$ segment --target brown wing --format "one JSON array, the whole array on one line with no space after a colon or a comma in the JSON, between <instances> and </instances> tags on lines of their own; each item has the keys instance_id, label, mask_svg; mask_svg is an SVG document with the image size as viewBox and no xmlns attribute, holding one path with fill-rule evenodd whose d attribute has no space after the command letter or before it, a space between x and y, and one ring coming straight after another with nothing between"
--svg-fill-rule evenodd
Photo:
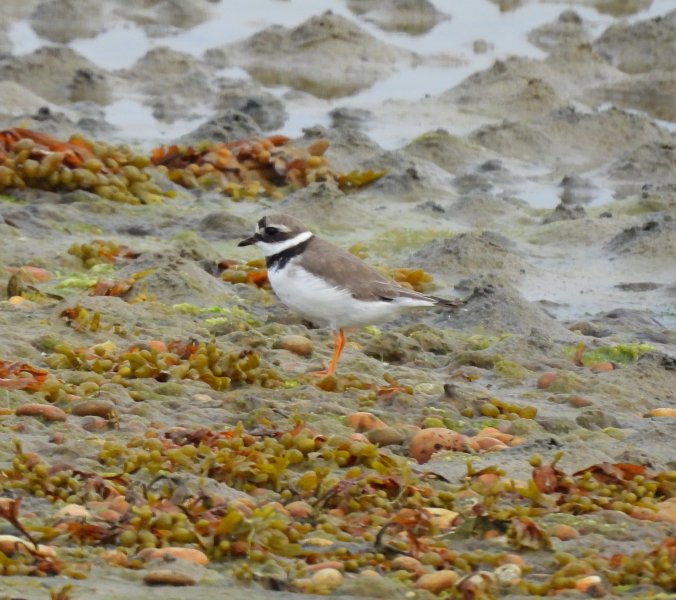
<instances>
[{"instance_id":1,"label":"brown wing","mask_svg":"<svg viewBox=\"0 0 676 600\"><path fill-rule=\"evenodd\" d=\"M356 299L368 301L382 300L386 301L401 297L405 297L434 302L438 300L400 286L395 282L348 252L339 247L334 245L327 241L313 236L302 255L302 266L308 271L327 280L336 287L349 290Z\"/></svg>"}]
</instances>

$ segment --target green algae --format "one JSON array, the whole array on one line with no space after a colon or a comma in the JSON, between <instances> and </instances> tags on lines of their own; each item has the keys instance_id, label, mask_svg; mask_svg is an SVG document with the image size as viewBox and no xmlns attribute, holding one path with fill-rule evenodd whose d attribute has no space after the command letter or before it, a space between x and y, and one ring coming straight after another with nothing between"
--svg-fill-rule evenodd
<instances>
[{"instance_id":1,"label":"green algae","mask_svg":"<svg viewBox=\"0 0 676 600\"><path fill-rule=\"evenodd\" d=\"M366 245L370 251L382 254L388 254L405 249L409 249L418 248L430 242L453 237L454 233L445 229L435 229L417 230L405 228L393 228L384 231L370 239Z\"/></svg>"},{"instance_id":2,"label":"green algae","mask_svg":"<svg viewBox=\"0 0 676 600\"><path fill-rule=\"evenodd\" d=\"M0 202L8 203L13 204L25 204L25 201L14 197L9 195L0 194Z\"/></svg>"},{"instance_id":3,"label":"green algae","mask_svg":"<svg viewBox=\"0 0 676 600\"><path fill-rule=\"evenodd\" d=\"M52 286L55 290L66 291L78 291L89 288L97 283L102 276L109 276L115 273L117 269L112 265L107 263L103 263L94 266L85 273L79 272L74 272L59 276L57 282Z\"/></svg>"},{"instance_id":4,"label":"green algae","mask_svg":"<svg viewBox=\"0 0 676 600\"><path fill-rule=\"evenodd\" d=\"M518 364L508 360L501 360L496 362L494 368L497 375L504 379L512 381L522 381L532 374L532 372L524 367Z\"/></svg>"},{"instance_id":5,"label":"green algae","mask_svg":"<svg viewBox=\"0 0 676 600\"><path fill-rule=\"evenodd\" d=\"M627 343L608 346L602 346L598 348L587 350L583 353L581 359L584 366L592 366L601 362L612 362L619 365L624 366L634 363L644 354L654 349L654 347L645 343ZM564 350L566 356L571 358L575 356L576 351L576 347L572 346Z\"/></svg>"}]
</instances>

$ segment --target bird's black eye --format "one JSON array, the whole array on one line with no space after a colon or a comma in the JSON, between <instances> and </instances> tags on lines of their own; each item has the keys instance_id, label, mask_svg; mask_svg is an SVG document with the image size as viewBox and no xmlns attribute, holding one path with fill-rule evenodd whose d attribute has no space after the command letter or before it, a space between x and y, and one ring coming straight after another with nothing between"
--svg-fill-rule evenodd
<instances>
[{"instance_id":1,"label":"bird's black eye","mask_svg":"<svg viewBox=\"0 0 676 600\"><path fill-rule=\"evenodd\" d=\"M278 233L279 233L279 229L277 227L269 226L265 228L265 231L266 235L272 236Z\"/></svg>"}]
</instances>

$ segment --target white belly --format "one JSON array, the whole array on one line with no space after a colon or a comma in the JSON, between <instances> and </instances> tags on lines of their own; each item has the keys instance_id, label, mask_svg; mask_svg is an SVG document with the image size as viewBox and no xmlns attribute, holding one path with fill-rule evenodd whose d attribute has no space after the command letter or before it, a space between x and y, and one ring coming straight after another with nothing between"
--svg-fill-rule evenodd
<instances>
[{"instance_id":1,"label":"white belly","mask_svg":"<svg viewBox=\"0 0 676 600\"><path fill-rule=\"evenodd\" d=\"M348 291L334 287L322 279L311 274L295 264L292 259L282 270L269 270L268 277L273 289L280 300L294 312L318 325L329 325L333 328L367 325L389 320L397 316L403 309L419 306L430 306L434 303L410 299L398 299L391 302L357 300Z\"/></svg>"}]
</instances>

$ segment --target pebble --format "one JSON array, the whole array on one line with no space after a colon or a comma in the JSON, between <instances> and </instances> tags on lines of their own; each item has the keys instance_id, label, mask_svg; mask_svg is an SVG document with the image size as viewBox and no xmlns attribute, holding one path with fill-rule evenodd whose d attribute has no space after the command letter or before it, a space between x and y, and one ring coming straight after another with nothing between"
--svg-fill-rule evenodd
<instances>
[{"instance_id":1,"label":"pebble","mask_svg":"<svg viewBox=\"0 0 676 600\"><path fill-rule=\"evenodd\" d=\"M456 584L460 577L455 571L444 569L446 570L442 570L424 574L418 579L415 585L416 588L423 589L433 593L437 593L451 588Z\"/></svg>"},{"instance_id":2,"label":"pebble","mask_svg":"<svg viewBox=\"0 0 676 600\"><path fill-rule=\"evenodd\" d=\"M570 405L576 408L581 408L593 405L592 401L584 397L577 395L572 395L567 399Z\"/></svg>"},{"instance_id":3,"label":"pebble","mask_svg":"<svg viewBox=\"0 0 676 600\"><path fill-rule=\"evenodd\" d=\"M468 444L474 451L494 451L507 449L509 447L501 441L492 437L482 436L476 436L468 440Z\"/></svg>"},{"instance_id":4,"label":"pebble","mask_svg":"<svg viewBox=\"0 0 676 600\"><path fill-rule=\"evenodd\" d=\"M109 402L101 400L92 399L83 401L76 404L71 408L71 414L78 416L94 416L106 419L110 419L115 413L115 408L113 404Z\"/></svg>"},{"instance_id":5,"label":"pebble","mask_svg":"<svg viewBox=\"0 0 676 600\"><path fill-rule=\"evenodd\" d=\"M397 430L388 426L387 426L374 429L368 432L366 436L369 442L380 446L401 445L404 441L405 438L403 434Z\"/></svg>"},{"instance_id":6,"label":"pebble","mask_svg":"<svg viewBox=\"0 0 676 600\"><path fill-rule=\"evenodd\" d=\"M576 538L580 536L580 534L577 529L571 526L564 524L557 524L551 529L551 534L561 540L564 541Z\"/></svg>"},{"instance_id":7,"label":"pebble","mask_svg":"<svg viewBox=\"0 0 676 600\"><path fill-rule=\"evenodd\" d=\"M601 577L597 575L591 575L582 578L576 581L575 586L576 590L593 597L599 597L605 595L605 591Z\"/></svg>"},{"instance_id":8,"label":"pebble","mask_svg":"<svg viewBox=\"0 0 676 600\"><path fill-rule=\"evenodd\" d=\"M143 581L148 585L161 585L184 586L191 586L196 584L195 579L190 575L173 570L167 569L159 569L157 570L152 570L145 574Z\"/></svg>"},{"instance_id":9,"label":"pebble","mask_svg":"<svg viewBox=\"0 0 676 600\"><path fill-rule=\"evenodd\" d=\"M128 557L124 553L119 550L105 550L101 555L101 559L107 563L112 565L124 567L128 567L129 565Z\"/></svg>"},{"instance_id":10,"label":"pebble","mask_svg":"<svg viewBox=\"0 0 676 600\"><path fill-rule=\"evenodd\" d=\"M309 338L299 335L290 334L279 337L274 343L273 348L278 349L283 349L301 356L311 356L313 349L313 343Z\"/></svg>"},{"instance_id":11,"label":"pebble","mask_svg":"<svg viewBox=\"0 0 676 600\"><path fill-rule=\"evenodd\" d=\"M92 432L107 429L108 425L108 421L104 418L93 416L88 416L83 418L81 426L84 430Z\"/></svg>"},{"instance_id":12,"label":"pebble","mask_svg":"<svg viewBox=\"0 0 676 600\"><path fill-rule=\"evenodd\" d=\"M541 389L546 389L551 386L551 385L556 379L558 375L556 372L549 372L542 374L539 378L537 383L537 387Z\"/></svg>"},{"instance_id":13,"label":"pebble","mask_svg":"<svg viewBox=\"0 0 676 600\"><path fill-rule=\"evenodd\" d=\"M300 501L293 501L286 505L286 509L288 512L288 514L294 518L307 518L313 514L313 510L312 506L308 503L304 501L298 500Z\"/></svg>"},{"instance_id":14,"label":"pebble","mask_svg":"<svg viewBox=\"0 0 676 600\"><path fill-rule=\"evenodd\" d=\"M450 529L453 525L454 521L458 517L459 513L448 509L432 507L426 509L429 514L430 512L431 517L430 521L437 529L444 530Z\"/></svg>"},{"instance_id":15,"label":"pebble","mask_svg":"<svg viewBox=\"0 0 676 600\"><path fill-rule=\"evenodd\" d=\"M515 564L504 564L495 568L493 573L498 583L504 586L512 586L516 585L521 581L522 575L522 568Z\"/></svg>"},{"instance_id":16,"label":"pebble","mask_svg":"<svg viewBox=\"0 0 676 600\"><path fill-rule=\"evenodd\" d=\"M393 559L391 565L394 570L404 570L413 573L419 574L424 572L423 566L421 562L415 558L410 556L398 556Z\"/></svg>"},{"instance_id":17,"label":"pebble","mask_svg":"<svg viewBox=\"0 0 676 600\"><path fill-rule=\"evenodd\" d=\"M58 510L56 514L56 518L79 518L86 519L91 518L91 514L89 510L83 506L76 504L67 504Z\"/></svg>"},{"instance_id":18,"label":"pebble","mask_svg":"<svg viewBox=\"0 0 676 600\"><path fill-rule=\"evenodd\" d=\"M205 565L209 564L209 559L203 551L194 548L180 547L166 547L162 548L147 548L142 550L138 553L138 557L144 561L148 561L168 557L172 557L177 559L181 559L194 564Z\"/></svg>"},{"instance_id":19,"label":"pebble","mask_svg":"<svg viewBox=\"0 0 676 600\"><path fill-rule=\"evenodd\" d=\"M48 421L65 421L67 418L67 414L61 409L55 406L48 404L32 403L28 403L17 406L15 413L18 416L28 416L41 417Z\"/></svg>"},{"instance_id":20,"label":"pebble","mask_svg":"<svg viewBox=\"0 0 676 600\"><path fill-rule=\"evenodd\" d=\"M360 411L351 414L346 417L346 424L359 432L364 432L374 430L374 429L386 427L385 423L377 417L369 412Z\"/></svg>"},{"instance_id":21,"label":"pebble","mask_svg":"<svg viewBox=\"0 0 676 600\"><path fill-rule=\"evenodd\" d=\"M27 555L34 555L35 551L33 544L22 538L9 534L0 534L0 551L7 555L11 555L14 551L19 551ZM52 558L57 556L54 547L38 544L37 549L38 554Z\"/></svg>"},{"instance_id":22,"label":"pebble","mask_svg":"<svg viewBox=\"0 0 676 600\"><path fill-rule=\"evenodd\" d=\"M337 587L343 582L343 576L341 572L334 568L323 568L313 574L311 580L317 587L332 589Z\"/></svg>"},{"instance_id":23,"label":"pebble","mask_svg":"<svg viewBox=\"0 0 676 600\"><path fill-rule=\"evenodd\" d=\"M594 364L591 368L592 373L597 373L613 371L615 369L615 365L611 362L602 362Z\"/></svg>"},{"instance_id":24,"label":"pebble","mask_svg":"<svg viewBox=\"0 0 676 600\"><path fill-rule=\"evenodd\" d=\"M382 576L376 571L372 569L365 569L358 574L362 577L373 578L382 578Z\"/></svg>"},{"instance_id":25,"label":"pebble","mask_svg":"<svg viewBox=\"0 0 676 600\"><path fill-rule=\"evenodd\" d=\"M518 566L522 568L526 566L526 563L522 556L514 553L508 553L501 556L499 560L499 564L513 564Z\"/></svg>"},{"instance_id":26,"label":"pebble","mask_svg":"<svg viewBox=\"0 0 676 600\"><path fill-rule=\"evenodd\" d=\"M442 450L464 451L467 444L467 439L464 435L448 429L435 427L421 430L415 434L411 440L409 450L409 455L421 464L427 462L433 454Z\"/></svg>"}]
</instances>

